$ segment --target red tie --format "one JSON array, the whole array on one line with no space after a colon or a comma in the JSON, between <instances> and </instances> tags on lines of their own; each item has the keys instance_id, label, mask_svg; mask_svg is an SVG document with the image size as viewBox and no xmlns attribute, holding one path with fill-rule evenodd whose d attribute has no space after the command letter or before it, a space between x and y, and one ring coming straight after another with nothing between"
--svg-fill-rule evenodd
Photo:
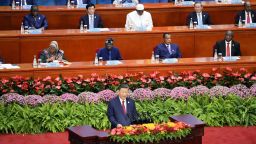
<instances>
[{"instance_id":1,"label":"red tie","mask_svg":"<svg viewBox=\"0 0 256 144\"><path fill-rule=\"evenodd\" d=\"M249 12L247 12L247 19L246 23L249 24L251 22L250 19Z\"/></svg>"},{"instance_id":2,"label":"red tie","mask_svg":"<svg viewBox=\"0 0 256 144\"><path fill-rule=\"evenodd\" d=\"M126 114L125 101L123 99L122 104L122 106L124 114Z\"/></svg>"},{"instance_id":3,"label":"red tie","mask_svg":"<svg viewBox=\"0 0 256 144\"><path fill-rule=\"evenodd\" d=\"M231 43L227 42L226 51L226 56L230 56L230 45L229 44Z\"/></svg>"}]
</instances>

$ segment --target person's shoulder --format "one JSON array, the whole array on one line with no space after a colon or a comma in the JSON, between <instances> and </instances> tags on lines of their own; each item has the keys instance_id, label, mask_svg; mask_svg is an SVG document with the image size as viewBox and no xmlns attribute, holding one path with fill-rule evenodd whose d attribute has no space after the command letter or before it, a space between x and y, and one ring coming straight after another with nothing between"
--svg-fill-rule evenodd
<instances>
[{"instance_id":1,"label":"person's shoulder","mask_svg":"<svg viewBox=\"0 0 256 144\"><path fill-rule=\"evenodd\" d=\"M42 14L38 14L38 16L42 18L46 18L46 16Z\"/></svg>"},{"instance_id":2,"label":"person's shoulder","mask_svg":"<svg viewBox=\"0 0 256 144\"><path fill-rule=\"evenodd\" d=\"M170 44L177 48L179 47L179 45L175 43Z\"/></svg>"},{"instance_id":3,"label":"person's shoulder","mask_svg":"<svg viewBox=\"0 0 256 144\"><path fill-rule=\"evenodd\" d=\"M127 101L132 103L136 103L135 102L132 98L128 97L127 96Z\"/></svg>"},{"instance_id":4,"label":"person's shoulder","mask_svg":"<svg viewBox=\"0 0 256 144\"><path fill-rule=\"evenodd\" d=\"M130 16L134 15L138 12L134 11L131 11L133 12L130 12L126 15Z\"/></svg>"},{"instance_id":5,"label":"person's shoulder","mask_svg":"<svg viewBox=\"0 0 256 144\"><path fill-rule=\"evenodd\" d=\"M237 41L232 40L234 41L232 42L236 45L240 45L241 44Z\"/></svg>"},{"instance_id":6,"label":"person's shoulder","mask_svg":"<svg viewBox=\"0 0 256 144\"><path fill-rule=\"evenodd\" d=\"M117 96L109 100L109 103L113 103L117 101L118 99L119 101L119 97Z\"/></svg>"}]
</instances>

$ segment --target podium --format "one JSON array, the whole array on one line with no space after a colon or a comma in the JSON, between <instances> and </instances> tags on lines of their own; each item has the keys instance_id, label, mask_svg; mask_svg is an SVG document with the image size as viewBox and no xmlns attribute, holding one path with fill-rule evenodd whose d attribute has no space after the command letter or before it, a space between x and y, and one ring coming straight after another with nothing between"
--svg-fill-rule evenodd
<instances>
[{"instance_id":1,"label":"podium","mask_svg":"<svg viewBox=\"0 0 256 144\"><path fill-rule=\"evenodd\" d=\"M86 125L84 126L79 126L71 127L67 128L67 132L68 130L70 144L119 144L110 140L109 135L109 133L105 131L97 130L91 127L91 126ZM170 120L174 122L180 121L190 125L192 129L192 130L191 134L190 134L184 138L181 139L169 140L160 141L159 144L202 144L202 137L204 134L204 126L205 126L204 122L203 122L192 115L188 114L184 114L186 115L172 116L171 115Z\"/></svg>"}]
</instances>

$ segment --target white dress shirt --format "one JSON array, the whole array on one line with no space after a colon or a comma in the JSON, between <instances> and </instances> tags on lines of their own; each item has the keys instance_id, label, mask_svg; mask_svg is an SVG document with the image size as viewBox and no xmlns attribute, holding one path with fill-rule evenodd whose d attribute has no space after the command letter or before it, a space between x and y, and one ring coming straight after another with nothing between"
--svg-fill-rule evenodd
<instances>
[{"instance_id":1,"label":"white dress shirt","mask_svg":"<svg viewBox=\"0 0 256 144\"><path fill-rule=\"evenodd\" d=\"M124 100L124 104L126 112L127 112L127 105L126 100L127 99L123 100L119 97L119 99L122 107L122 103Z\"/></svg>"},{"instance_id":2,"label":"white dress shirt","mask_svg":"<svg viewBox=\"0 0 256 144\"><path fill-rule=\"evenodd\" d=\"M252 22L251 12L249 12L245 11L245 24L247 24L247 13L249 13L250 21L251 24Z\"/></svg>"},{"instance_id":3,"label":"white dress shirt","mask_svg":"<svg viewBox=\"0 0 256 144\"><path fill-rule=\"evenodd\" d=\"M89 19L89 29L93 29L94 27L94 15L88 15Z\"/></svg>"},{"instance_id":4,"label":"white dress shirt","mask_svg":"<svg viewBox=\"0 0 256 144\"><path fill-rule=\"evenodd\" d=\"M146 30L152 30L153 26L152 18L150 13L146 11L145 10L141 16L137 14L137 11L132 11L134 12L131 12L127 14L125 28L128 29L131 27L136 30L140 30L142 28Z\"/></svg>"},{"instance_id":5,"label":"white dress shirt","mask_svg":"<svg viewBox=\"0 0 256 144\"><path fill-rule=\"evenodd\" d=\"M203 25L202 12L201 13L197 13L197 17L198 25Z\"/></svg>"}]
</instances>

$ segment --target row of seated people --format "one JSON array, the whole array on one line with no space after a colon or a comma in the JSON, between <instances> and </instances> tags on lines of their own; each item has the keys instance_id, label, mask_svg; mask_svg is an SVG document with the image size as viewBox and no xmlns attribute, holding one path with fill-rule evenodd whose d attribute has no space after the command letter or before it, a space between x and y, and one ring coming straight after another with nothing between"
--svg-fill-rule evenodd
<instances>
[{"instance_id":1,"label":"row of seated people","mask_svg":"<svg viewBox=\"0 0 256 144\"><path fill-rule=\"evenodd\" d=\"M136 10L131 12L127 14L125 27L128 31L130 29L139 30L151 30L153 27L153 23L152 18L150 13L144 10L144 8L143 4L137 4L136 6ZM34 5L32 6L31 7L31 13L25 16L23 20L23 23L24 27L39 29L47 29L48 25L47 19L44 15L40 14L39 15L39 11L38 6ZM102 28L104 27L103 22L100 16L101 15L96 14L95 11L96 9L94 4L88 4L86 7L87 14L81 17L80 21L78 22L79 26L84 25L86 25L89 29L98 28ZM195 11L190 13L187 17L187 23L185 24L189 25L192 21L198 25L209 25L213 24L211 21L210 16L207 12L203 11L203 6L201 2L195 2L194 7ZM244 3L244 10L238 12L233 23L238 24L240 19L246 24L251 23L255 23L256 21L256 13L251 7L251 3L248 1Z\"/></svg>"},{"instance_id":2,"label":"row of seated people","mask_svg":"<svg viewBox=\"0 0 256 144\"><path fill-rule=\"evenodd\" d=\"M42 5L46 6L57 5L66 5L68 0L14 0L15 3L18 2L19 4L28 5ZM75 5L82 4L87 4L91 3L96 4L114 4L116 0L70 0L73 1ZM157 3L166 3L176 1L174 0L119 0L123 3ZM4 6L11 5L13 1L13 0L1 0L0 2L0 6ZM215 1L213 0L193 0L196 1ZM191 0L187 0L189 1Z\"/></svg>"},{"instance_id":3,"label":"row of seated people","mask_svg":"<svg viewBox=\"0 0 256 144\"><path fill-rule=\"evenodd\" d=\"M178 44L172 43L171 38L171 34L169 33L164 33L163 36L163 42L158 45L154 48L154 53L155 57L159 57L160 59L175 58L179 58L183 57ZM213 52L213 53L217 52L219 54L217 55L228 56L241 56L240 47L240 43L233 40L234 35L233 31L227 31L223 40L217 41L214 47ZM114 46L114 41L112 38L108 38L105 42L105 47L99 49L96 53L97 53L97 57L105 61L112 60L122 60L122 57L120 52L118 48ZM57 42L53 40L50 44L49 48L44 49L40 54L39 57L43 63L53 62L51 61L57 60L61 61L66 59L64 55L64 51L60 49Z\"/></svg>"}]
</instances>

